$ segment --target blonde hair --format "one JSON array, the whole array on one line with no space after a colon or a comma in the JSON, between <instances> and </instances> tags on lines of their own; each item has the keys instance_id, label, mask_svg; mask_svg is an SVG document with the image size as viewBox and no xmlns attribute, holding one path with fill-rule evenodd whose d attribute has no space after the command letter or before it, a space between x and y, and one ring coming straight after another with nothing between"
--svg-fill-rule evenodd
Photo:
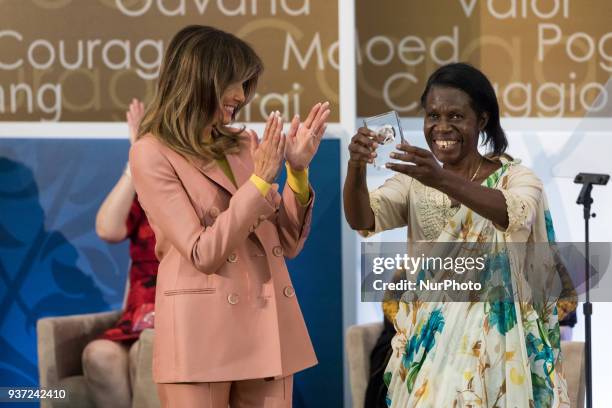
<instances>
[{"instance_id":1,"label":"blonde hair","mask_svg":"<svg viewBox=\"0 0 612 408\"><path fill-rule=\"evenodd\" d=\"M253 49L245 42L233 35L209 26L191 25L180 30L172 39L165 54L161 68L156 93L145 114L139 130L139 135L151 133L176 152L188 158L220 159L224 154L238 151L240 147L242 129L232 129L221 124L215 124L222 103L221 99L224 91L233 83L242 82L246 101L234 110L232 120L244 105L249 102L255 91L258 79L263 70L263 64ZM211 143L203 143L202 138L204 128L213 125Z\"/></svg>"}]
</instances>

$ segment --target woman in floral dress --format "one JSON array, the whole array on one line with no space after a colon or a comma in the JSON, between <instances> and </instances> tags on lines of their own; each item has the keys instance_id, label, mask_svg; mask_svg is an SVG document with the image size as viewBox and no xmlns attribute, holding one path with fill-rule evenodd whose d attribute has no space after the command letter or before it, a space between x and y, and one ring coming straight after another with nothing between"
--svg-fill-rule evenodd
<instances>
[{"instance_id":1,"label":"woman in floral dress","mask_svg":"<svg viewBox=\"0 0 612 408\"><path fill-rule=\"evenodd\" d=\"M540 296L536 291L546 285L529 283L527 278L545 280L556 271L553 256L536 256L523 243L546 243L554 241L552 224L541 182L533 172L506 154L507 141L499 122L499 109L494 90L486 76L470 65L459 63L440 67L428 80L421 102L425 113L424 132L430 151L405 144L399 145L395 157L400 163L389 163L386 167L398 173L372 192L368 192L366 184L366 165L376 157L376 147L371 130L362 127L353 138L349 147L351 157L344 189L344 206L349 225L366 236L386 230L407 226L409 243L454 243L452 256L467 255L466 243L482 243L488 252L484 273L480 277L484 288L477 300L459 302L443 297L422 299L406 296L400 301L394 324L397 332L392 341L393 352L384 374L388 406L445 408L464 407L569 407L569 401L561 364L559 330L555 299ZM416 280L437 279L430 271L421 269L415 276ZM491 151L484 156L477 150L480 135Z\"/></svg>"}]
</instances>

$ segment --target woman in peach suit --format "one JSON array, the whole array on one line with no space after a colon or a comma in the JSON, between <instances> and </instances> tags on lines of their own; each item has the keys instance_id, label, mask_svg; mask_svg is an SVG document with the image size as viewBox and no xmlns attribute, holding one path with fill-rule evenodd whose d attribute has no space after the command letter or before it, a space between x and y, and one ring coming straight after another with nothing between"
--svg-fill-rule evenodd
<instances>
[{"instance_id":1,"label":"woman in peach suit","mask_svg":"<svg viewBox=\"0 0 612 408\"><path fill-rule=\"evenodd\" d=\"M145 115L140 131L142 136L131 148L130 161L135 187L157 238L156 254L160 261L156 297L156 329L154 346L153 373L163 407L291 407L293 373L317 364L316 359L283 257L295 257L303 246L309 231L314 193L308 182L308 166L320 143L330 111L327 103L315 105L303 124L297 116L293 118L286 136L282 133L283 122L278 111L269 116L261 143L254 132L227 126L254 93L263 65L251 47L233 35L206 26L189 26L177 33L170 43L163 62L156 95ZM280 195L273 181L286 159L287 183Z\"/></svg>"}]
</instances>

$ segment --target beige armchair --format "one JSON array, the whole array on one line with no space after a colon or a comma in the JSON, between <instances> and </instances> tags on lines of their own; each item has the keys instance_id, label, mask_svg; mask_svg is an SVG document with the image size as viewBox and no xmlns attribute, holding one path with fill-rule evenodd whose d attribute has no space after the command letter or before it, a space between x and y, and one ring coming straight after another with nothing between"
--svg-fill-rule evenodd
<instances>
[{"instance_id":1,"label":"beige armchair","mask_svg":"<svg viewBox=\"0 0 612 408\"><path fill-rule=\"evenodd\" d=\"M370 353L383 329L383 322L360 325L355 325L348 328L346 335L346 349L353 406L355 408L364 408L365 394L368 382L369 372ZM584 360L584 342L567 342L563 341L561 345L571 407L583 407L585 395Z\"/></svg>"},{"instance_id":2,"label":"beige armchair","mask_svg":"<svg viewBox=\"0 0 612 408\"><path fill-rule=\"evenodd\" d=\"M53 401L47 400L41 403L42 408L70 407L87 408L95 408L88 389L83 372L81 361L81 355L86 345L104 331L109 328L119 319L120 311L113 312L44 318L37 321L38 364L41 387L65 389L68 397L64 402L59 400ZM136 365L136 380L132 386L133 408L155 408L160 406L157 395L157 391L152 379L152 349L154 330L148 329L142 332L137 352L130 356L130 364Z\"/></svg>"}]
</instances>

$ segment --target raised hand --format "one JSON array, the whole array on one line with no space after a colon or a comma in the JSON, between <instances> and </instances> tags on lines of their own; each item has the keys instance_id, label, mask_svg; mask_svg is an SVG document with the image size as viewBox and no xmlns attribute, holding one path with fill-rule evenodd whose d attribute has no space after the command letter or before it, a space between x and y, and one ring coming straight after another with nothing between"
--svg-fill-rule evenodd
<instances>
[{"instance_id":1,"label":"raised hand","mask_svg":"<svg viewBox=\"0 0 612 408\"><path fill-rule=\"evenodd\" d=\"M137 140L138 136L138 131L140 123L144 115L144 104L139 100L134 98L130 104L129 109L126 113L126 117L128 125L129 131L129 135L130 143L133 144Z\"/></svg>"},{"instance_id":2,"label":"raised hand","mask_svg":"<svg viewBox=\"0 0 612 408\"><path fill-rule=\"evenodd\" d=\"M283 124L283 120L279 112L277 111L271 113L268 117L262 141L258 142L257 136L255 132L251 130L246 130L251 140L251 152L254 162L254 174L271 184L276 177L282 165L285 148L286 137L282 132Z\"/></svg>"},{"instance_id":3,"label":"raised hand","mask_svg":"<svg viewBox=\"0 0 612 408\"><path fill-rule=\"evenodd\" d=\"M326 121L330 114L329 102L319 103L313 106L306 120L302 123L299 122L299 117L297 114L292 120L287 139L285 153L285 157L290 166L293 170L300 171L307 168L317 151L327 126Z\"/></svg>"},{"instance_id":4,"label":"raised hand","mask_svg":"<svg viewBox=\"0 0 612 408\"><path fill-rule=\"evenodd\" d=\"M422 184L436 188L445 177L446 172L439 164L432 153L428 150L413 146L407 143L403 143L396 146L398 152L391 153L391 157L405 163L387 163L386 167L394 171L402 173L419 180Z\"/></svg>"},{"instance_id":5,"label":"raised hand","mask_svg":"<svg viewBox=\"0 0 612 408\"><path fill-rule=\"evenodd\" d=\"M376 141L376 133L365 127L361 127L356 134L352 137L351 142L348 147L350 156L350 161L356 163L365 165L367 163L373 163L376 153L375 151L378 145Z\"/></svg>"}]
</instances>

